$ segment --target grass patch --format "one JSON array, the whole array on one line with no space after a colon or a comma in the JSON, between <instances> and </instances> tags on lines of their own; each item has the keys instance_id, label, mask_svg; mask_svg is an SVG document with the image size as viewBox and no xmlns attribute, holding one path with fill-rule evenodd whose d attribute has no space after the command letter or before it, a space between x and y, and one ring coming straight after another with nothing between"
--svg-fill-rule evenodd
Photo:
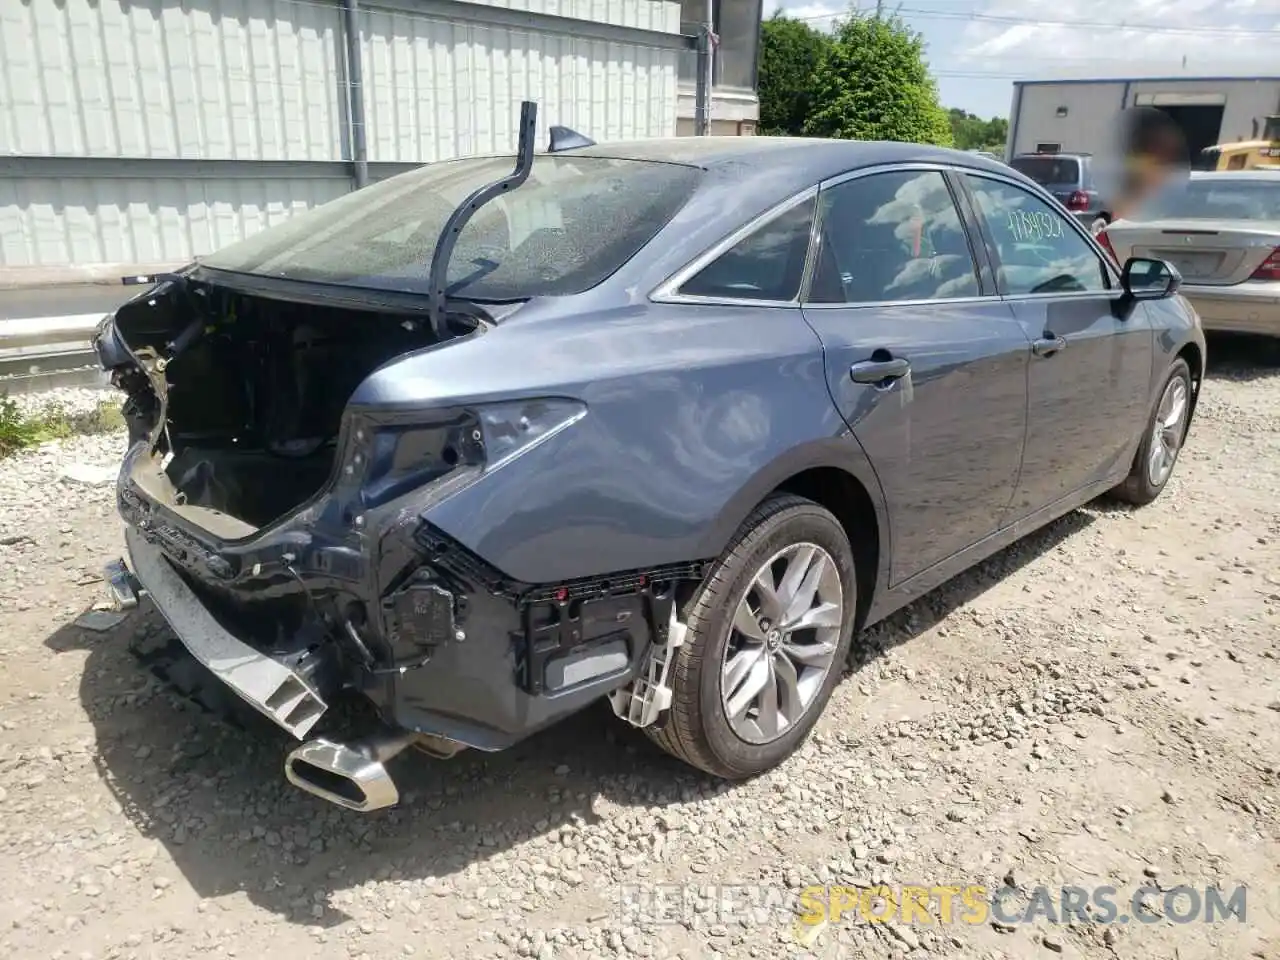
<instances>
[{"instance_id":1,"label":"grass patch","mask_svg":"<svg viewBox=\"0 0 1280 960\"><path fill-rule=\"evenodd\" d=\"M103 399L90 411L73 411L57 401L51 402L34 411L26 410L8 395L0 394L0 458L6 457L19 450L45 442L80 435L102 434L124 429L125 423L119 402L112 399Z\"/></svg>"}]
</instances>

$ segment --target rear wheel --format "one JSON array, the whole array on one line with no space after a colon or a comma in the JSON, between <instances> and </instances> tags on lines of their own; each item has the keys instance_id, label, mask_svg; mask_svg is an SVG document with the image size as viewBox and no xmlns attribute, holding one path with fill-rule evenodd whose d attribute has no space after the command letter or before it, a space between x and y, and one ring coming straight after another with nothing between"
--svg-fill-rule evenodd
<instances>
[{"instance_id":1,"label":"rear wheel","mask_svg":"<svg viewBox=\"0 0 1280 960\"><path fill-rule=\"evenodd\" d=\"M840 677L851 641L856 598L853 554L843 528L832 514L814 502L788 494L769 498L752 514L682 611L687 634L671 668L672 704L664 726L645 730L666 752L723 779L745 779L770 769L788 757L808 735Z\"/></svg>"},{"instance_id":2,"label":"rear wheel","mask_svg":"<svg viewBox=\"0 0 1280 960\"><path fill-rule=\"evenodd\" d=\"M1191 406L1192 389L1190 369L1185 359L1179 358L1173 364L1134 460L1130 473L1124 482L1110 492L1117 499L1138 505L1150 503L1160 494L1170 477L1185 438Z\"/></svg>"}]
</instances>

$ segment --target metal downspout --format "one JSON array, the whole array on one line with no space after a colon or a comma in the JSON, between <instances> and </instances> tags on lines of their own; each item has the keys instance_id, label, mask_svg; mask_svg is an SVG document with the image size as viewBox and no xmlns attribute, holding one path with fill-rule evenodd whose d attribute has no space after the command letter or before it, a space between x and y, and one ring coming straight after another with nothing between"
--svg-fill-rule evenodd
<instances>
[{"instance_id":1,"label":"metal downspout","mask_svg":"<svg viewBox=\"0 0 1280 960\"><path fill-rule=\"evenodd\" d=\"M342 0L348 79L348 109L351 131L352 178L357 190L368 184L368 169L366 135L366 120L363 90L362 53L359 17L359 0Z\"/></svg>"},{"instance_id":2,"label":"metal downspout","mask_svg":"<svg viewBox=\"0 0 1280 960\"><path fill-rule=\"evenodd\" d=\"M1023 87L1022 83L1014 82L1014 102L1012 108L1005 159L1007 164L1017 154L1017 137L1023 98Z\"/></svg>"},{"instance_id":3,"label":"metal downspout","mask_svg":"<svg viewBox=\"0 0 1280 960\"><path fill-rule=\"evenodd\" d=\"M712 109L712 90L714 83L714 0L705 0L704 20L699 27L698 38L695 110L695 134L701 136L710 136Z\"/></svg>"},{"instance_id":4,"label":"metal downspout","mask_svg":"<svg viewBox=\"0 0 1280 960\"><path fill-rule=\"evenodd\" d=\"M697 38L698 42L696 56L695 104L694 131L696 136L706 136L709 132L709 113L710 92L708 81L709 39L705 26L700 24Z\"/></svg>"}]
</instances>

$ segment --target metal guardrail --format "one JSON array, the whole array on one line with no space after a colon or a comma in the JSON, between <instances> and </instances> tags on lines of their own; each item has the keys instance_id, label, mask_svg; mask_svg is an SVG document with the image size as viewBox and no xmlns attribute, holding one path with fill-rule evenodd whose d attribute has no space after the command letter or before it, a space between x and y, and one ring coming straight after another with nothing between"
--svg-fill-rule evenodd
<instances>
[{"instance_id":1,"label":"metal guardrail","mask_svg":"<svg viewBox=\"0 0 1280 960\"><path fill-rule=\"evenodd\" d=\"M100 367L90 339L108 310L87 314L0 320L0 395L32 393L60 387L109 387L109 377ZM119 278L123 286L153 286L172 275L162 272L132 274Z\"/></svg>"},{"instance_id":2,"label":"metal guardrail","mask_svg":"<svg viewBox=\"0 0 1280 960\"><path fill-rule=\"evenodd\" d=\"M0 320L0 350L37 347L53 344L77 342L88 348L89 339L107 311L100 311L96 313L72 316L52 317L38 317Z\"/></svg>"},{"instance_id":3,"label":"metal guardrail","mask_svg":"<svg viewBox=\"0 0 1280 960\"><path fill-rule=\"evenodd\" d=\"M46 317L0 320L0 394L24 394L71 386L108 386L108 381L90 344L90 338L102 316L102 312L68 317Z\"/></svg>"}]
</instances>

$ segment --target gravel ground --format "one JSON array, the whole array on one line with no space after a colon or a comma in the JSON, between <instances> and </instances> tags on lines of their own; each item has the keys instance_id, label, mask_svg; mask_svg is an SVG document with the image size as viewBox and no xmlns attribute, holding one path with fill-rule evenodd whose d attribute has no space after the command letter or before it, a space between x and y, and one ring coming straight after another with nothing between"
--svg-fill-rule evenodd
<instances>
[{"instance_id":1,"label":"gravel ground","mask_svg":"<svg viewBox=\"0 0 1280 960\"><path fill-rule=\"evenodd\" d=\"M24 415L31 416L54 407L64 414L72 415L93 413L104 401L109 401L120 395L107 386L97 388L89 387L69 388L26 394L14 395L13 400Z\"/></svg>"},{"instance_id":2,"label":"gravel ground","mask_svg":"<svg viewBox=\"0 0 1280 960\"><path fill-rule=\"evenodd\" d=\"M146 608L106 631L75 624L102 596L96 572L121 549L107 469L122 450L121 435L79 438L0 462L0 558L9 570L0 589L0 851L0 949L6 957L178 958L195 957L763 957L802 954L785 922L694 903L677 924L654 924L620 906L625 884L757 884L771 897L813 883L1012 884L1025 894L1039 884L1117 887L1121 901L1139 884L1249 886L1245 922L1093 924L831 924L806 949L816 957L1280 958L1280 368L1249 365L1249 348L1211 344L1215 358L1188 445L1166 495L1141 512L1093 504L1022 542L866 634L814 737L782 768L749 784L726 787L685 769L600 711L589 711L505 754L397 760L403 806L363 817L298 792L282 779L283 737L231 728L178 701L139 667L126 648L129 636L159 627Z\"/></svg>"}]
</instances>

